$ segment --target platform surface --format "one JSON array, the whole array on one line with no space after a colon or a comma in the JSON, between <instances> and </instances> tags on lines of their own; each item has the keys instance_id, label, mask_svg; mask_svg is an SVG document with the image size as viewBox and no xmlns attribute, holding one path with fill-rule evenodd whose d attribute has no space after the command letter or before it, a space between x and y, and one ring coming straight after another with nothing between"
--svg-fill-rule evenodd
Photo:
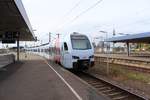
<instances>
[{"instance_id":1,"label":"platform surface","mask_svg":"<svg viewBox=\"0 0 150 100\"><path fill-rule=\"evenodd\" d=\"M20 62L7 66L5 71L0 71L0 99L3 100L107 100L101 95L96 93L96 91L89 86L84 84L84 83L71 73L67 71L63 68L49 61L49 65L47 64L45 59L41 57L34 55L29 54L31 55L27 55L27 58L26 58ZM73 93L69 87L64 82L56 73L55 71L61 75L65 81L69 84L74 91L76 93ZM52 66L54 70L53 70L49 67ZM79 97L76 96L78 95Z\"/></svg>"},{"instance_id":2,"label":"platform surface","mask_svg":"<svg viewBox=\"0 0 150 100\"><path fill-rule=\"evenodd\" d=\"M141 61L145 61L150 62L150 57L144 57L132 56L128 56L125 54L101 54L95 53L97 54L93 54L97 57L102 57L107 58L105 57L112 58L116 58L125 59L132 60Z\"/></svg>"}]
</instances>

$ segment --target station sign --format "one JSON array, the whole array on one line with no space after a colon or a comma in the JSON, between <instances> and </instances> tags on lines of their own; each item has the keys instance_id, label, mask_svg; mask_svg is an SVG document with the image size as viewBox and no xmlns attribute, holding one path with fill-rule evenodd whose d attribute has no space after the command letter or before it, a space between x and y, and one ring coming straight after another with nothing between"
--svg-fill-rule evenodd
<instances>
[{"instance_id":1,"label":"station sign","mask_svg":"<svg viewBox=\"0 0 150 100\"><path fill-rule=\"evenodd\" d=\"M0 35L0 39L2 39L3 35L1 33Z\"/></svg>"},{"instance_id":2,"label":"station sign","mask_svg":"<svg viewBox=\"0 0 150 100\"><path fill-rule=\"evenodd\" d=\"M19 33L17 32L6 32L6 33L1 35L0 37L2 38L2 43L16 43L17 37L18 39Z\"/></svg>"},{"instance_id":3,"label":"station sign","mask_svg":"<svg viewBox=\"0 0 150 100\"><path fill-rule=\"evenodd\" d=\"M16 40L12 40L4 39L2 41L3 45L5 43L16 43Z\"/></svg>"},{"instance_id":4,"label":"station sign","mask_svg":"<svg viewBox=\"0 0 150 100\"><path fill-rule=\"evenodd\" d=\"M19 33L17 32L5 32L7 33L3 34L3 38L6 39L17 39L19 35Z\"/></svg>"}]
</instances>

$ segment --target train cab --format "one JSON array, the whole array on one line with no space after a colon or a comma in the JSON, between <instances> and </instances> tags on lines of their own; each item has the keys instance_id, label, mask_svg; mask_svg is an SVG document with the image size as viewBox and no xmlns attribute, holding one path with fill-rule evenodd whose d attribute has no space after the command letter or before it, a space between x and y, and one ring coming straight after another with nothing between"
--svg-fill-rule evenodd
<instances>
[{"instance_id":1,"label":"train cab","mask_svg":"<svg viewBox=\"0 0 150 100\"><path fill-rule=\"evenodd\" d=\"M88 37L85 35L77 33L72 33L74 34L70 34L69 37L65 38L63 42L62 41L61 50L61 64L65 67L71 69L87 69L92 66L94 65L94 52L93 47Z\"/></svg>"}]
</instances>

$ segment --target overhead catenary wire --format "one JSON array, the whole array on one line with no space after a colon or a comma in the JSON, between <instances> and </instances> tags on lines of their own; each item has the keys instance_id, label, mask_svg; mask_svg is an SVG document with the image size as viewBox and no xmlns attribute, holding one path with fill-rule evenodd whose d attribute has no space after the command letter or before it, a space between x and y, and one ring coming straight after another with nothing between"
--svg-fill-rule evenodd
<instances>
[{"instance_id":1,"label":"overhead catenary wire","mask_svg":"<svg viewBox=\"0 0 150 100\"><path fill-rule=\"evenodd\" d=\"M110 30L115 28L116 29L117 28L118 29L120 30L120 29L128 29L130 27L134 25L135 26L136 25L136 26L142 23L145 23L146 22L146 24L149 24L150 22L149 20L150 20L150 18L146 18L146 19L142 18L133 21L134 21L124 24L118 26L116 28L114 27L114 25L111 24L103 24L98 26L99 27L99 26L104 26L107 27L107 29L109 28L110 31ZM145 11L148 11L148 8L147 7L142 9L143 9L137 12L135 12L135 16L138 17L139 15L142 15L148 12L145 12ZM135 19L135 17L131 17L132 18L132 20ZM97 26L96 26L97 27ZM95 27L94 27L95 28ZM113 28L112 28L113 27Z\"/></svg>"},{"instance_id":2,"label":"overhead catenary wire","mask_svg":"<svg viewBox=\"0 0 150 100\"><path fill-rule=\"evenodd\" d=\"M81 1L84 1L82 0L78 1L66 14L65 14L63 18L64 18L70 14L71 14L74 9L75 9L80 5Z\"/></svg>"},{"instance_id":3,"label":"overhead catenary wire","mask_svg":"<svg viewBox=\"0 0 150 100\"><path fill-rule=\"evenodd\" d=\"M91 9L93 8L101 2L103 0L98 0L96 3L85 10L80 13L72 19L67 22L58 29L61 29L62 28L68 23L71 23L75 21L79 18L81 17L79 16L81 16L87 12ZM143 23L142 19L141 21L138 20L132 23L130 23L123 25L119 26L119 27L124 28L127 26L137 23L138 23L140 22L140 24L142 20L142 24ZM142 12L146 9L145 8L140 11L141 12ZM136 12L136 15L138 13L139 15L139 12ZM112 25L111 25L111 26L115 27ZM70 25L71 24L69 24L69 25Z\"/></svg>"},{"instance_id":4,"label":"overhead catenary wire","mask_svg":"<svg viewBox=\"0 0 150 100\"><path fill-rule=\"evenodd\" d=\"M132 22L128 23L124 25L119 26L119 29L126 28L130 26L136 25L140 23L148 22L150 19L150 18L146 18L145 20L145 15L144 17L136 20ZM140 11L135 13L135 15L137 19L138 16L139 18L139 15L143 15L148 12L144 12L149 10L148 9L146 6L146 8L144 8ZM134 16L134 18L131 19L134 19L135 18Z\"/></svg>"},{"instance_id":5,"label":"overhead catenary wire","mask_svg":"<svg viewBox=\"0 0 150 100\"><path fill-rule=\"evenodd\" d=\"M71 22L75 21L76 20L81 16L87 12L95 7L104 0L98 0L97 2L85 10L83 11L79 14L73 18Z\"/></svg>"},{"instance_id":6,"label":"overhead catenary wire","mask_svg":"<svg viewBox=\"0 0 150 100\"><path fill-rule=\"evenodd\" d=\"M71 20L67 22L58 29L58 30L64 27L65 25L65 24L74 22L76 20L81 16L86 13L90 10L97 6L97 5L103 1L104 0L99 0L91 6L84 10L76 16Z\"/></svg>"},{"instance_id":7,"label":"overhead catenary wire","mask_svg":"<svg viewBox=\"0 0 150 100\"><path fill-rule=\"evenodd\" d=\"M83 0L79 0L69 11L65 14L64 15L61 19L63 20L69 16L73 11L73 10L77 8ZM59 23L62 25L66 22L61 22L63 23ZM56 25L56 27L57 27L57 26ZM59 27L59 26L58 25L58 27Z\"/></svg>"},{"instance_id":8,"label":"overhead catenary wire","mask_svg":"<svg viewBox=\"0 0 150 100\"><path fill-rule=\"evenodd\" d=\"M141 24L146 22L148 25L150 22L149 21L149 17L148 19L137 20L133 22L121 25L117 27L119 30L122 29L126 30L130 28L128 27L132 28L134 27L130 27L133 26L135 27L133 28L137 27ZM128 31L128 33L129 33L129 32Z\"/></svg>"}]
</instances>

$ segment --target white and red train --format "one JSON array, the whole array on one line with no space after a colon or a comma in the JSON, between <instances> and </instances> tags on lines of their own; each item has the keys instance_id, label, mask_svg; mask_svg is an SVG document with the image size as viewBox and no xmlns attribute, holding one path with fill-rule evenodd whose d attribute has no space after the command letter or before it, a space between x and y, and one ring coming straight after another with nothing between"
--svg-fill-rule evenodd
<instances>
[{"instance_id":1,"label":"white and red train","mask_svg":"<svg viewBox=\"0 0 150 100\"><path fill-rule=\"evenodd\" d=\"M74 32L74 33L71 34L67 36L61 40L58 38L56 41L54 46L50 46L48 43L43 45L31 48L28 48L28 50L38 54L47 58L50 58L57 63L61 64L64 67L68 69L77 69L81 70L88 69L88 68L93 66L94 64L94 51L92 43L86 35Z\"/></svg>"}]
</instances>

